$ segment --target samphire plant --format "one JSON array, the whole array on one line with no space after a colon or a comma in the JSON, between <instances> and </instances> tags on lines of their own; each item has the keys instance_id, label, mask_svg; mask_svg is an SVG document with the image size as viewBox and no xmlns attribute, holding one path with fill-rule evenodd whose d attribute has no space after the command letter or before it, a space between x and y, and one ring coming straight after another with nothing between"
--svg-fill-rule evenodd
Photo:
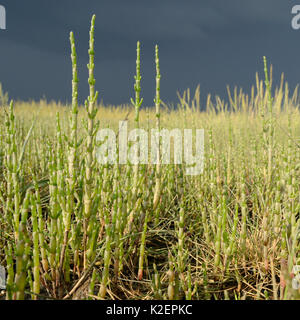
<instances>
[{"instance_id":1,"label":"samphire plant","mask_svg":"<svg viewBox=\"0 0 300 320\"><path fill-rule=\"evenodd\" d=\"M135 97L127 107L105 107L98 104L95 75L95 16L93 16L90 31L88 73L89 95L83 107L78 102L79 85L75 34L70 33L72 73L72 102L69 107L42 101L38 103L8 102L7 95L0 94L2 100L0 130L0 264L6 268L6 289L0 295L0 299L171 299L299 299L299 291L294 289L293 267L299 264L300 158L298 138L300 133L300 118L297 89L292 93L283 78L278 88L272 89L272 70L264 59L264 81L257 77L249 95L241 91L228 89L228 103L217 97L214 103L208 94L206 107L200 105L200 86L196 90L193 98L189 89L178 95L180 100L175 109L166 106L161 97L161 73L158 45L155 49L156 88L154 107L142 108L142 74L141 43L137 43L136 75L134 81ZM100 145L96 138L99 127L119 128L119 120L125 120L134 128L146 130L168 128L205 128L205 169L199 176L185 176L185 164L164 164L162 160L162 145L159 137L155 164L117 163L102 164L97 161L96 150ZM137 158L140 150L135 149Z\"/></svg>"}]
</instances>

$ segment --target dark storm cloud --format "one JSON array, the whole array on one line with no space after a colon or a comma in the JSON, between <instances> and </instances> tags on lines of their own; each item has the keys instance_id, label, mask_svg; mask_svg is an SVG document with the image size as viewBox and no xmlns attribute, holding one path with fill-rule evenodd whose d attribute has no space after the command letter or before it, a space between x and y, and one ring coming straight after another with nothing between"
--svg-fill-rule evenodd
<instances>
[{"instance_id":1,"label":"dark storm cloud","mask_svg":"<svg viewBox=\"0 0 300 320\"><path fill-rule=\"evenodd\" d=\"M24 99L32 98L38 99L44 95L49 99L70 100L70 88L69 33L72 29L75 33L79 55L81 96L83 100L88 93L86 64L87 60L88 34L91 15L96 13L96 68L97 86L105 103L127 103L133 94L133 77L135 69L135 48L137 39L142 42L143 94L148 104L152 104L154 89L154 69L153 62L154 46L157 42L160 46L161 67L163 75L162 82L162 94L165 101L176 101L176 91L201 84L203 95L211 92L223 95L227 84L243 86L247 91L254 80L255 71L262 71L261 59L266 54L275 67L275 77L279 78L280 73L284 70L293 86L298 82L298 75L294 67L298 57L300 31L296 32L290 26L291 8L295 1L279 0L201 0L178 1L174 0L133 0L129 1L119 0L42 0L0 0L0 4L5 5L7 10L7 31L0 31L0 80L12 97Z\"/></svg>"}]
</instances>

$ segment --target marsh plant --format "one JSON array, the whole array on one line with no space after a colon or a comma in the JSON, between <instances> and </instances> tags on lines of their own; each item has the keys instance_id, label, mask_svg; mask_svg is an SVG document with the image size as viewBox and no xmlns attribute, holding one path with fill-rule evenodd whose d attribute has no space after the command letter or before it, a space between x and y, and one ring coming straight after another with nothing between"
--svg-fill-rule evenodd
<instances>
[{"instance_id":1,"label":"marsh plant","mask_svg":"<svg viewBox=\"0 0 300 320\"><path fill-rule=\"evenodd\" d=\"M3 107L8 105L9 100L8 93L4 91L2 84L0 82L0 107Z\"/></svg>"},{"instance_id":2,"label":"marsh plant","mask_svg":"<svg viewBox=\"0 0 300 320\"><path fill-rule=\"evenodd\" d=\"M295 289L294 266L299 264L299 234L300 190L299 143L300 121L298 89L292 92L282 76L280 86L274 88L271 69L264 58L264 81L258 75L249 95L240 90L228 88L228 103L217 96L215 100L208 94L206 105L200 105L200 87L193 96L189 89L178 94L179 102L175 109L162 101L159 49L156 45L153 56L156 73L154 98L154 107L143 108L142 85L141 43L137 43L136 75L134 81L134 97L128 106L116 107L99 105L94 73L95 65L95 17L93 15L90 32L88 73L89 95L83 107L78 104L78 88L79 84L75 35L70 33L72 73L72 104L67 106L43 101L30 103L12 101L1 108L0 137L0 264L5 268L6 280L2 285L1 297L8 300L27 299L239 299L299 299L299 290ZM163 136L157 135L153 138L155 145L154 162L131 162L125 157L115 162L97 162L97 152L104 142L96 137L99 130L109 128L121 142L115 145L117 158L126 152L134 157L141 157L140 136L128 143L120 133L124 128L119 126L120 121L126 122L129 130L144 130L151 145L151 130L192 129L190 135L203 128L205 132L205 159L203 171L196 175L188 175L189 163L176 161L176 144L170 140L171 163L164 162L165 150ZM198 144L188 145L188 153L194 154Z\"/></svg>"}]
</instances>

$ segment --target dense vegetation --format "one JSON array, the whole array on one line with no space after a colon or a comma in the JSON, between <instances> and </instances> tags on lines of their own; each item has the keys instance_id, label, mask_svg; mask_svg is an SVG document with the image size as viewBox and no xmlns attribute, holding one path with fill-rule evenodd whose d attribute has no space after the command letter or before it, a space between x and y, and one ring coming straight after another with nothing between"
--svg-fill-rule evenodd
<instances>
[{"instance_id":1,"label":"dense vegetation","mask_svg":"<svg viewBox=\"0 0 300 320\"><path fill-rule=\"evenodd\" d=\"M78 85L75 40L71 32L73 79L72 106L65 106L44 101L28 103L20 102L7 104L7 96L2 96L0 131L0 264L7 269L7 283L1 297L9 299L292 299L299 298L299 292L292 288L292 266L299 264L299 239L300 185L299 147L300 119L298 89L291 94L283 78L279 87L272 91L272 76L264 60L265 82L258 78L249 96L241 90L228 90L229 104L217 97L214 102L208 95L206 106L200 106L200 89L193 98L188 90L181 94L177 108L168 107L160 100L160 76L158 47L155 52L157 80L155 108L141 109L140 43L137 48L137 66L135 82L135 98L130 106L106 107L98 105L94 74L94 31L95 17L93 17L90 35L89 72L90 95L84 107L78 105ZM96 136L98 128L113 128L117 133L120 120L126 120L131 128L142 128L148 131L152 128L205 128L205 162L203 174L191 176L185 175L185 164L146 164L104 165L97 162L96 155L97 145Z\"/></svg>"}]
</instances>

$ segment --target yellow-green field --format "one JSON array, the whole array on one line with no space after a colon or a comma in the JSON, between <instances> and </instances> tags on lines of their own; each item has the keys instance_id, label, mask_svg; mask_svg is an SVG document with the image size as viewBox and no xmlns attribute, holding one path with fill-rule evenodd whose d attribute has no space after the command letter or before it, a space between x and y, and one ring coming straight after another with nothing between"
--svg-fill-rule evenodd
<instances>
[{"instance_id":1,"label":"yellow-green field","mask_svg":"<svg viewBox=\"0 0 300 320\"><path fill-rule=\"evenodd\" d=\"M292 273L293 267L299 264L300 162L300 119L298 91L290 92L284 80L272 95L267 68L265 81L258 79L249 96L241 91L233 90L229 95L229 103L208 97L206 106L200 106L199 89L193 94L188 90L180 96L178 106L173 110L160 101L158 50L156 55L157 75L156 108L139 109L139 68L137 68L135 106L107 107L97 105L93 77L93 27L91 33L89 74L90 97L86 106L77 106L76 59L74 41L71 35L73 70L73 101L70 107L43 101L30 103L18 102L0 108L0 263L7 271L6 287L0 298L13 299L259 299L298 299L300 294L295 288L297 275ZM96 161L96 133L99 128L112 128L117 131L120 120L126 120L131 128L140 127L148 131L152 128L205 129L205 157L203 174L191 176L185 175L185 165L144 164L136 165L102 165Z\"/></svg>"}]
</instances>

